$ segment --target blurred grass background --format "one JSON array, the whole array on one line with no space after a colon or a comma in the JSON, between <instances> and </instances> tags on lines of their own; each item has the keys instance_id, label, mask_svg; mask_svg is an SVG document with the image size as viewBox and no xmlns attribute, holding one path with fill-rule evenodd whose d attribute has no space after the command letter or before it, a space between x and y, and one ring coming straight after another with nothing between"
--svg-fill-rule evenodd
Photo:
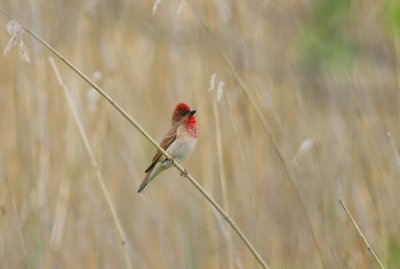
<instances>
[{"instance_id":1,"label":"blurred grass background","mask_svg":"<svg viewBox=\"0 0 400 269\"><path fill-rule=\"evenodd\" d=\"M195 153L184 165L225 207L272 268L323 268L322 260L326 268L377 268L337 201L340 196L348 205L373 248L389 268L400 268L400 189L399 68L400 1L294 0L279 2L254 0L248 1L161 1L154 13L152 1L0 1L0 6L47 41L85 73L92 77L159 142L169 128L172 109L177 102L184 101L196 109L200 128L200 139ZM125 262L116 229L66 101L47 59L50 53L25 32L24 38L32 63L23 62L17 47L0 58L0 268L125 268ZM59 63L63 78L72 95L91 142L127 237L129 256L134 268L259 268L255 259L233 233L228 241L224 235L229 229L195 190L174 168L162 174L143 196L135 193L155 149L92 89L63 64ZM291 184L266 132L235 77L224 61L221 51L230 61L247 86L268 120L268 124L294 178L295 189ZM217 82L225 82L223 100L217 103L217 114L212 110L216 91L208 92L211 76L215 73ZM0 16L0 44L3 49L9 38L6 29L7 19ZM218 165L216 129L220 131L224 167ZM226 195L224 199L219 169L224 169L226 180ZM306 205L306 213L299 204L295 187ZM314 242L308 223L316 237Z\"/></svg>"}]
</instances>

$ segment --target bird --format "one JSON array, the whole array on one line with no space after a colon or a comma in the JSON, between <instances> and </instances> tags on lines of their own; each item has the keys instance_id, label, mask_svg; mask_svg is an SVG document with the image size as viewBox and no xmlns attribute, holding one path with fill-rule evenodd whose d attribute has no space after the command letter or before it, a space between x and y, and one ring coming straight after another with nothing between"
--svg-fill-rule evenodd
<instances>
[{"instance_id":1,"label":"bird","mask_svg":"<svg viewBox=\"0 0 400 269\"><path fill-rule=\"evenodd\" d=\"M196 147L199 133L199 128L195 116L196 110L190 108L187 104L180 102L175 107L172 114L171 125L170 129L160 143L160 147L162 148L171 156L172 160L166 158L158 149L156 152L151 163L145 171L146 174L137 192L138 193L144 193L154 178L163 171L171 167L173 161L181 163L187 159L192 154ZM181 175L187 175L186 169Z\"/></svg>"}]
</instances>

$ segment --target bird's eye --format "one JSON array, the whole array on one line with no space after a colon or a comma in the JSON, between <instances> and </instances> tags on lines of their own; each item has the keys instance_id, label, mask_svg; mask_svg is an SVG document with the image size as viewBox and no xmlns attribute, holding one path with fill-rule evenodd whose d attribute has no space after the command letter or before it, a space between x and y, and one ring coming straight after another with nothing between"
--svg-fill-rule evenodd
<instances>
[{"instance_id":1,"label":"bird's eye","mask_svg":"<svg viewBox=\"0 0 400 269\"><path fill-rule=\"evenodd\" d=\"M182 110L180 111L180 115L184 116L188 113L186 111Z\"/></svg>"}]
</instances>

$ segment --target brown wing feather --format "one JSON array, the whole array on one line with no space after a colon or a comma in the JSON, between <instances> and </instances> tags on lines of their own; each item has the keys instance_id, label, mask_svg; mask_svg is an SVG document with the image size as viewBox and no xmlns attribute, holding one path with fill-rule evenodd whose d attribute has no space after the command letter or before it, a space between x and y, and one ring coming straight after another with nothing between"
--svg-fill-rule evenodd
<instances>
[{"instance_id":1,"label":"brown wing feather","mask_svg":"<svg viewBox=\"0 0 400 269\"><path fill-rule=\"evenodd\" d=\"M177 136L177 131L178 125L174 125L176 126L172 126L171 128L160 144L161 148L162 148L165 150L174 142ZM155 155L152 160L152 162L145 172L147 173L151 171L155 166L156 164L163 154L158 150L157 150Z\"/></svg>"}]
</instances>

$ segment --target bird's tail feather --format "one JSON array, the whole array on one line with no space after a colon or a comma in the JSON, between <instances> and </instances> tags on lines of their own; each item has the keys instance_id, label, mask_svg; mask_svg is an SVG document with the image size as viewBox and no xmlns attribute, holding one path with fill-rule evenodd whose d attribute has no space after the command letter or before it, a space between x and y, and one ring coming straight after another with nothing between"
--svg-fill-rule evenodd
<instances>
[{"instance_id":1,"label":"bird's tail feather","mask_svg":"<svg viewBox=\"0 0 400 269\"><path fill-rule=\"evenodd\" d=\"M143 194L151 182L153 178L154 177L150 177L151 173L150 171L149 173L147 173L142 182L139 188L138 189L137 193L141 193Z\"/></svg>"},{"instance_id":2,"label":"bird's tail feather","mask_svg":"<svg viewBox=\"0 0 400 269\"><path fill-rule=\"evenodd\" d=\"M141 193L143 194L151 182L157 175L169 167L164 165L157 163L146 175L143 180L137 192L137 193Z\"/></svg>"}]
</instances>

